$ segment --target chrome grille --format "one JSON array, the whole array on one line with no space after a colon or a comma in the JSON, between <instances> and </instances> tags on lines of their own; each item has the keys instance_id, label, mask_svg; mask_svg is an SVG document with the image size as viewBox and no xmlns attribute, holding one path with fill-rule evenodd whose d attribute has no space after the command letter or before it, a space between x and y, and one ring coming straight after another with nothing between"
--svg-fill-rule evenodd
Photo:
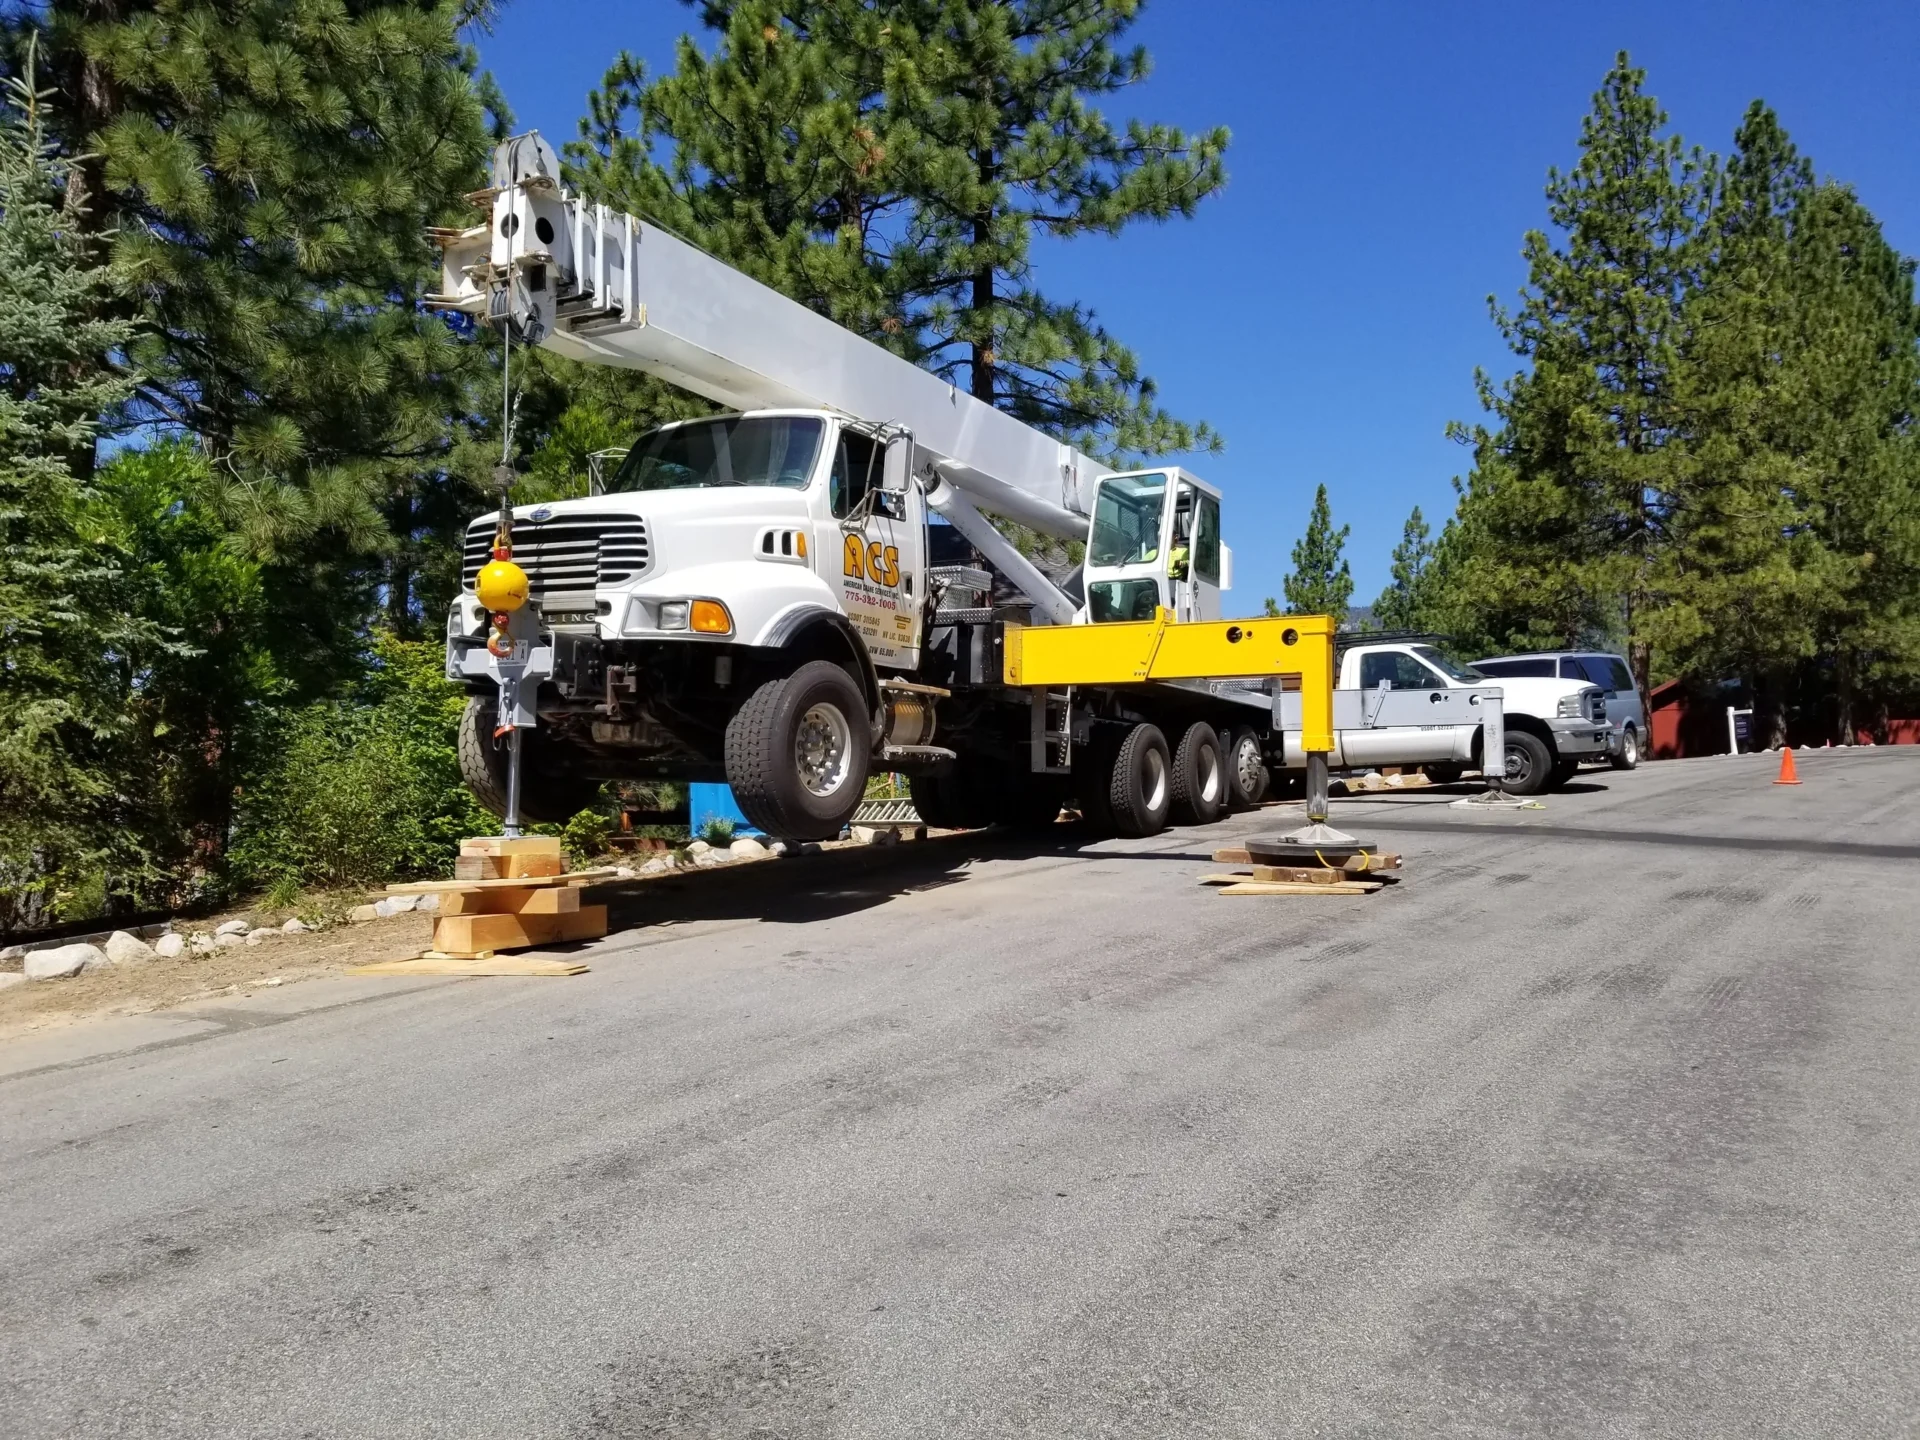
<instances>
[{"instance_id":1,"label":"chrome grille","mask_svg":"<svg viewBox=\"0 0 1920 1440\"><path fill-rule=\"evenodd\" d=\"M552 595L590 595L597 586L623 583L643 572L651 561L646 523L638 517L622 515L563 514L542 522L516 520L513 532L513 560L527 572L533 597L543 600ZM470 591L490 552L497 519L487 515L470 524L464 544L463 588Z\"/></svg>"}]
</instances>

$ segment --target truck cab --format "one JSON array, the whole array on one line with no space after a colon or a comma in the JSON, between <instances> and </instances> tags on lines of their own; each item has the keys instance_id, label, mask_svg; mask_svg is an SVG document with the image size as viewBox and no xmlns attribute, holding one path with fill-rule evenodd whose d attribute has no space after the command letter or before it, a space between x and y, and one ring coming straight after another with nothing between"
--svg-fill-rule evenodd
<instances>
[{"instance_id":1,"label":"truck cab","mask_svg":"<svg viewBox=\"0 0 1920 1440\"><path fill-rule=\"evenodd\" d=\"M1159 609L1170 610L1178 621L1221 619L1221 592L1231 586L1231 554L1221 542L1221 492L1179 467L1103 476L1095 493L1085 559L1086 621L1093 623L1151 620Z\"/></svg>"}]
</instances>

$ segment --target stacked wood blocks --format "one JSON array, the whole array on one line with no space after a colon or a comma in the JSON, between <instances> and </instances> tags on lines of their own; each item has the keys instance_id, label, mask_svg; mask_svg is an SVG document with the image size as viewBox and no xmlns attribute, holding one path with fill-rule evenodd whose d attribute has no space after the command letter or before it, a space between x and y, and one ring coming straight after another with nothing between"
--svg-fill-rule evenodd
<instances>
[{"instance_id":1,"label":"stacked wood blocks","mask_svg":"<svg viewBox=\"0 0 1920 1440\"><path fill-rule=\"evenodd\" d=\"M1382 852L1362 852L1337 865L1283 866L1253 864L1246 849L1232 848L1214 851L1214 863L1249 866L1246 870L1202 875L1200 884L1220 887L1218 893L1231 896L1263 896L1309 894L1369 894L1398 879L1396 872L1403 862L1398 854Z\"/></svg>"},{"instance_id":2,"label":"stacked wood blocks","mask_svg":"<svg viewBox=\"0 0 1920 1440\"><path fill-rule=\"evenodd\" d=\"M581 904L581 885L613 874L611 869L565 873L560 839L549 837L481 837L462 841L453 881L433 881L389 886L393 893L436 893L442 899L434 927L433 952L446 956L473 958L497 951L600 938L608 932L607 906Z\"/></svg>"}]
</instances>

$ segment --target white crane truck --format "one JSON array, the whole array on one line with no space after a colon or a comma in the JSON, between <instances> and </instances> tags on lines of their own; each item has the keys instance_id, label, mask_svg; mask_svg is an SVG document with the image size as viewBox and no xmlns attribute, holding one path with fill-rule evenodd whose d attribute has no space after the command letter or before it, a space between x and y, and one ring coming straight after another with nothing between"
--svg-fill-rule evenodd
<instances>
[{"instance_id":1,"label":"white crane truck","mask_svg":"<svg viewBox=\"0 0 1920 1440\"><path fill-rule=\"evenodd\" d=\"M1298 676L1308 750L1329 749L1332 623L1323 617L1221 622L1232 557L1221 541L1219 491L1176 465L1119 474L762 285L658 227L567 193L551 148L531 133L497 150L486 225L434 234L445 255L438 304L502 328L508 345L534 344L581 361L645 370L730 409L644 434L592 495L475 519L467 535L463 591L447 616L447 673L472 689L460 740L465 778L494 813L557 821L575 813L607 778L725 780L750 821L778 838L813 839L836 835L861 800L870 769L907 773L919 813L933 826L1051 823L1074 794L1088 817L1133 835L1210 819L1258 798L1276 740L1278 676ZM982 510L1087 549L1080 573L1057 582L1004 537ZM529 582L526 609L510 617L480 603L475 580L500 542ZM517 667L513 694L494 662L510 654Z\"/></svg>"}]
</instances>

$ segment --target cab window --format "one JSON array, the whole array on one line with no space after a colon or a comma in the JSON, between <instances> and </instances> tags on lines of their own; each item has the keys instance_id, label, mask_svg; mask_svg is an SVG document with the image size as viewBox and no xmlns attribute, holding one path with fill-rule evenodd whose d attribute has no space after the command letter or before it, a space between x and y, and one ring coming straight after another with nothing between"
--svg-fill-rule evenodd
<instances>
[{"instance_id":1,"label":"cab window","mask_svg":"<svg viewBox=\"0 0 1920 1440\"><path fill-rule=\"evenodd\" d=\"M880 486L881 458L878 444L872 438L843 430L837 444L829 480L830 512L836 518L847 518L861 506L870 490Z\"/></svg>"},{"instance_id":2,"label":"cab window","mask_svg":"<svg viewBox=\"0 0 1920 1440\"><path fill-rule=\"evenodd\" d=\"M1198 501L1199 508L1192 549L1193 572L1198 579L1209 584L1218 584L1220 579L1219 501L1213 497L1202 494Z\"/></svg>"},{"instance_id":3,"label":"cab window","mask_svg":"<svg viewBox=\"0 0 1920 1440\"><path fill-rule=\"evenodd\" d=\"M1394 690L1445 688L1445 683L1438 674L1403 651L1369 653L1362 656L1361 675L1361 688L1371 690L1385 682Z\"/></svg>"},{"instance_id":4,"label":"cab window","mask_svg":"<svg viewBox=\"0 0 1920 1440\"><path fill-rule=\"evenodd\" d=\"M1137 476L1112 477L1102 481L1096 498L1087 563L1096 566L1114 566L1151 562L1158 559L1166 489L1166 475L1157 473Z\"/></svg>"}]
</instances>

